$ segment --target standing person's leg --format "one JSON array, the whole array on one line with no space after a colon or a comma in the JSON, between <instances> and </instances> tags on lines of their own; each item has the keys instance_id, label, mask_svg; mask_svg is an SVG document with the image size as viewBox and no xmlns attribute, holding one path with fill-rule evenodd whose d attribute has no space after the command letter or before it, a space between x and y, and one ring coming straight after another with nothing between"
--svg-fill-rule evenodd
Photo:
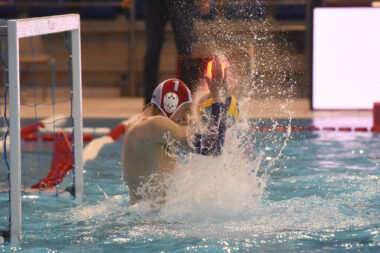
<instances>
[{"instance_id":1,"label":"standing person's leg","mask_svg":"<svg viewBox=\"0 0 380 253\"><path fill-rule=\"evenodd\" d=\"M171 21L172 26L175 37L178 54L184 56L189 56L193 55L193 44L195 37L193 32L194 24L194 9L195 7L194 0L167 0L169 7L169 17Z\"/></svg>"},{"instance_id":2,"label":"standing person's leg","mask_svg":"<svg viewBox=\"0 0 380 253\"><path fill-rule=\"evenodd\" d=\"M176 43L178 54L180 57L179 65L180 71L180 77L188 86L190 90L195 91L196 87L195 86L199 79L197 75L199 71L197 69L198 65L194 64L195 60L187 57L193 56L195 38L193 29L194 27L194 0L166 0L169 4L169 16L172 25Z\"/></svg>"},{"instance_id":3,"label":"standing person's leg","mask_svg":"<svg viewBox=\"0 0 380 253\"><path fill-rule=\"evenodd\" d=\"M158 71L160 59L160 55L162 47L164 40L164 32L165 26L167 22L167 14L164 7L164 0L145 0L144 5L145 16L146 36L146 51L144 61L144 86L145 90L144 95L145 99L145 103L149 103L153 92L158 83Z\"/></svg>"}]
</instances>

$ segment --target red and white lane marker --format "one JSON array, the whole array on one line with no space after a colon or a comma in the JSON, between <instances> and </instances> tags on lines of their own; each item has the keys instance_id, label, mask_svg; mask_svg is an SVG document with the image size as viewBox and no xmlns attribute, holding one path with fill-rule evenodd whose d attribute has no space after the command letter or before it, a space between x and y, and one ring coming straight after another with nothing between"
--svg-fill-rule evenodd
<instances>
[{"instance_id":1,"label":"red and white lane marker","mask_svg":"<svg viewBox=\"0 0 380 253\"><path fill-rule=\"evenodd\" d=\"M89 160L95 159L101 149L105 144L109 144L119 140L121 136L123 136L125 132L130 121L129 120L125 120L119 124L114 128L106 135L101 137L99 137L93 140L84 148L83 153L83 164L84 164Z\"/></svg>"}]
</instances>

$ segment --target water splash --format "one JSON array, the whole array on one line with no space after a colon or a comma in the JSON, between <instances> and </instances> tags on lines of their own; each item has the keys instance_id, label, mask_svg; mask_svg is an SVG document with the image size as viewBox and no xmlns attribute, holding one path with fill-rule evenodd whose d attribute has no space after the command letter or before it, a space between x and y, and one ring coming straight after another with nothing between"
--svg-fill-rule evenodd
<instances>
[{"instance_id":1,"label":"water splash","mask_svg":"<svg viewBox=\"0 0 380 253\"><path fill-rule=\"evenodd\" d=\"M177 169L166 179L164 184L168 186L164 203L159 207L151 201L145 201L134 206L133 210L143 215L149 215L153 213L163 220L178 221L211 221L209 222L247 220L255 216L270 175L280 169L279 162L290 138L290 128L291 120L294 115L293 100L295 93L294 86L296 82L291 71L293 63L289 54L284 53L289 47L288 43L276 37L271 31L272 24L266 19L255 22L255 27L248 21L239 21L240 26L249 28L241 32L239 27L234 26L234 22L229 22L223 18L217 17L212 22L208 23L206 29L204 25L196 30L198 39L202 44L202 55L207 55L227 62L229 90L233 95L237 97L240 105L240 121L227 131L224 150L222 155L217 157L205 157L194 154L186 155L181 161ZM248 120L252 115L252 103L255 116L261 114L278 116L278 111L288 119L287 123L288 131L280 133L269 132L263 133L251 133L252 123ZM274 128L280 125L279 121L271 117L268 124ZM257 1L257 8L263 8L261 1ZM144 191L149 191L149 184L144 184ZM257 125L263 124L263 119L257 119ZM281 98L283 102L279 103L277 98ZM278 104L278 108L274 108L273 104Z\"/></svg>"},{"instance_id":2,"label":"water splash","mask_svg":"<svg viewBox=\"0 0 380 253\"><path fill-rule=\"evenodd\" d=\"M213 158L200 156L194 154L190 155L188 162L180 165L171 178L171 184L167 191L167 197L160 213L160 217L166 220L208 221L212 222L241 219L246 219L250 217L256 208L264 190L265 186L265 181L261 180L257 175L263 155L259 155L254 162L248 160L243 158L241 153L238 154L234 153L226 153L222 156Z\"/></svg>"},{"instance_id":3,"label":"water splash","mask_svg":"<svg viewBox=\"0 0 380 253\"><path fill-rule=\"evenodd\" d=\"M273 139L281 139L279 150L260 147L259 141L252 140L249 121L242 119L227 131L225 142L222 155L215 157L207 157L192 153L184 155L179 159L180 163L175 171L169 175L158 185L156 180L153 185L148 182L142 185L141 192L153 192L165 186L165 194L163 199L152 201L150 197L130 209L144 217L156 217L163 220L177 222L181 221L196 222L219 222L249 220L256 215L257 209L260 204L270 174L274 172L273 166L280 157L290 133L290 131L280 136L272 135Z\"/></svg>"}]
</instances>

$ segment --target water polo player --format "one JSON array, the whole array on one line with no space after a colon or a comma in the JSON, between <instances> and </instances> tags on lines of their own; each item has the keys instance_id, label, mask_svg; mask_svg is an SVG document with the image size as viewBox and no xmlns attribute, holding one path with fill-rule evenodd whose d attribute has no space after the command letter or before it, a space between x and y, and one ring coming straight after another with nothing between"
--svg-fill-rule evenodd
<instances>
[{"instance_id":1,"label":"water polo player","mask_svg":"<svg viewBox=\"0 0 380 253\"><path fill-rule=\"evenodd\" d=\"M190 120L192 99L191 92L183 82L178 79L169 79L156 86L150 103L146 105L142 114L130 122L126 130L122 154L122 162L124 174L130 193L131 201L135 202L142 199L151 199L160 200L164 195L165 188L161 184L163 177L174 170L177 165L175 153L175 148L179 147L183 150L209 156L215 156L221 153L225 135L228 108L226 102L231 105L231 100L226 87L226 77L219 62L215 61L212 78L207 78L212 100L210 116L206 129L201 131L198 127L188 124ZM148 182L150 187L141 187ZM174 147L173 142L179 144Z\"/></svg>"}]
</instances>

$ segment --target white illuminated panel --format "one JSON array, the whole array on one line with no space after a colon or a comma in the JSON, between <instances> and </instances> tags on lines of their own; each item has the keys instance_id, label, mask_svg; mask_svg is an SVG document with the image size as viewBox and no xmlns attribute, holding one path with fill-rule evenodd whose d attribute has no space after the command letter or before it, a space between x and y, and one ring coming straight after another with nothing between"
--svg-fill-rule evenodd
<instances>
[{"instance_id":1,"label":"white illuminated panel","mask_svg":"<svg viewBox=\"0 0 380 253\"><path fill-rule=\"evenodd\" d=\"M380 102L380 8L373 8L362 7L358 8L314 8L313 33L313 109L372 109L374 102Z\"/></svg>"}]
</instances>

